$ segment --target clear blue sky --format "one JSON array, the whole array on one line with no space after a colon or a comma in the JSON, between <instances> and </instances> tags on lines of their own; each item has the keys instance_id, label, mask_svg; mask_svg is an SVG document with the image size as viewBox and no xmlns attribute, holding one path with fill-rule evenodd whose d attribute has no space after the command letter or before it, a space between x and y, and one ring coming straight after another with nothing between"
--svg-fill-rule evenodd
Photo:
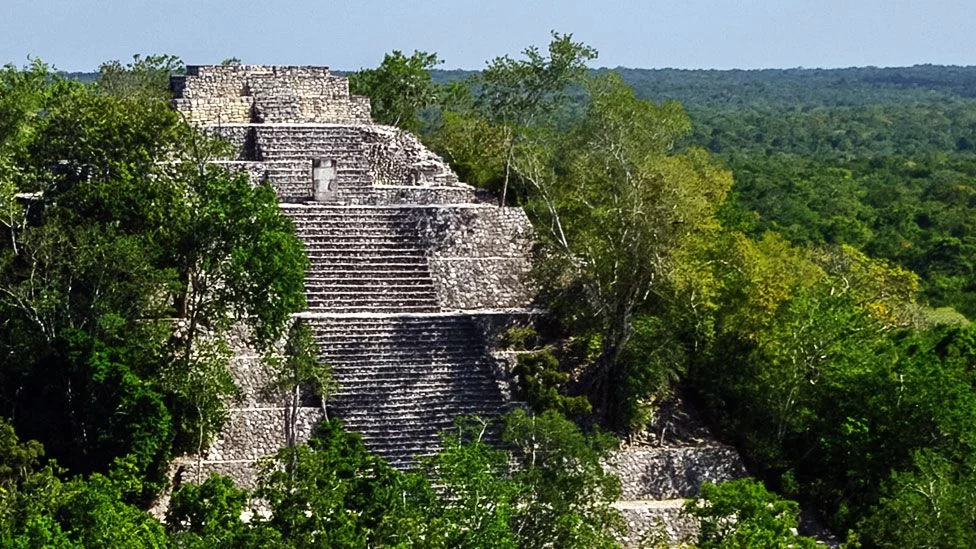
<instances>
[{"instance_id":1,"label":"clear blue sky","mask_svg":"<svg viewBox=\"0 0 976 549\"><path fill-rule=\"evenodd\" d=\"M569 33L600 51L596 66L707 68L755 68L877 66L902 66L922 63L976 65L976 0L633 0L628 2L499 0L459 1L357 0L0 0L0 63L23 64L31 54L68 71L90 71L107 59L130 60L132 53L173 53L189 64L214 63L228 57L240 57L245 63L288 64L318 64L346 70L377 65L386 51L417 49L436 52L446 61L444 68L481 68L485 60L501 54L516 54L528 44L546 45L550 28Z\"/></svg>"}]
</instances>

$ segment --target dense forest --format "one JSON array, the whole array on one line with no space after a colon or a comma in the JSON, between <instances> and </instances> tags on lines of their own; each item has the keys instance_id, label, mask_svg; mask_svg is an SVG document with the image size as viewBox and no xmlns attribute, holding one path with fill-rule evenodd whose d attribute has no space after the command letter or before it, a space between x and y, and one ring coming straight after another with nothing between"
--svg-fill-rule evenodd
<instances>
[{"instance_id":1,"label":"dense forest","mask_svg":"<svg viewBox=\"0 0 976 549\"><path fill-rule=\"evenodd\" d=\"M685 510L703 521L698 547L806 547L813 541L794 533L798 503L819 515L851 547L971 547L976 545L976 340L973 266L976 259L976 69L943 67L768 71L588 70L598 59L596 50L557 32L548 47L496 58L478 73L437 71L437 54L392 52L377 67L349 74L353 92L370 96L375 120L416 132L469 182L528 212L537 234L536 270L546 322L507 334L519 354L520 399L531 409L506 416L494 446L477 418L463 419L445 438L444 450L408 473L391 469L335 421L323 422L310 442L286 448L268 462L253 494L218 476L176 490L164 522L145 512L165 487L163 471L171 457L203 448L222 423L225 402L237 392L226 371L229 352L222 339L235 319L247 319L258 349L286 339L288 359L279 364L282 388L327 383L328 365L316 364L307 335L288 327L287 317L302 308L303 253L271 190L206 165L224 146L189 127L168 107L166 79L183 66L167 55L105 64L96 76L58 75L40 62L0 72L0 353L0 547L610 547L622 523L611 507L620 485L598 465L617 437L639 433L653 422L659 403L676 395L698 405L717 435L739 449L756 479L705 487ZM247 514L253 497L267 503L267 514Z\"/></svg>"}]
</instances>

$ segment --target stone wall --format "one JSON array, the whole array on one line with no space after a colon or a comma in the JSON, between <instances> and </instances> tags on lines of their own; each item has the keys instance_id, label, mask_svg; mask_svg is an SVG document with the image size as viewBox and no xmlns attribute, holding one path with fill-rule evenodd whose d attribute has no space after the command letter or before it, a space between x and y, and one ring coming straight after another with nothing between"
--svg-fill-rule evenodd
<instances>
[{"instance_id":1,"label":"stone wall","mask_svg":"<svg viewBox=\"0 0 976 549\"><path fill-rule=\"evenodd\" d=\"M674 547L694 543L700 531L700 524L696 518L683 514L681 504L674 502L621 502L613 505L621 514L627 527L625 533L618 539L623 547L631 548L658 547L665 546Z\"/></svg>"},{"instance_id":2,"label":"stone wall","mask_svg":"<svg viewBox=\"0 0 976 549\"><path fill-rule=\"evenodd\" d=\"M529 280L532 228L524 212L519 208L501 208L485 205L470 207L438 207L416 208L413 213L414 224L428 252L428 264L437 289L439 304L443 309L455 310L523 308L532 301L534 293Z\"/></svg>"},{"instance_id":3,"label":"stone wall","mask_svg":"<svg viewBox=\"0 0 976 549\"><path fill-rule=\"evenodd\" d=\"M375 125L362 128L370 173L376 185L450 185L458 183L458 179L449 166L443 159L429 150L413 135L393 127Z\"/></svg>"},{"instance_id":4,"label":"stone wall","mask_svg":"<svg viewBox=\"0 0 976 549\"><path fill-rule=\"evenodd\" d=\"M717 444L699 446L671 447L630 447L616 453L607 461L607 468L622 480L622 500L663 500L695 497L704 482L719 482L748 476L736 450L730 447Z\"/></svg>"}]
</instances>

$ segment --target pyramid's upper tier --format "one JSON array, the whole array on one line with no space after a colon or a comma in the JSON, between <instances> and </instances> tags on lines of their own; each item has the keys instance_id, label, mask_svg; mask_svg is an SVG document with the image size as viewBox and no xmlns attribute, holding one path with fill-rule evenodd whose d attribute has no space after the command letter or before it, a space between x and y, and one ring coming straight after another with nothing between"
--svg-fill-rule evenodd
<instances>
[{"instance_id":1,"label":"pyramid's upper tier","mask_svg":"<svg viewBox=\"0 0 976 549\"><path fill-rule=\"evenodd\" d=\"M188 115L190 122L200 126L218 126L227 124L282 123L293 124L316 123L351 124L371 124L369 98L350 95L347 78L330 74L328 67L239 65L233 66L195 65L187 67L185 75L170 77L176 110Z\"/></svg>"}]
</instances>

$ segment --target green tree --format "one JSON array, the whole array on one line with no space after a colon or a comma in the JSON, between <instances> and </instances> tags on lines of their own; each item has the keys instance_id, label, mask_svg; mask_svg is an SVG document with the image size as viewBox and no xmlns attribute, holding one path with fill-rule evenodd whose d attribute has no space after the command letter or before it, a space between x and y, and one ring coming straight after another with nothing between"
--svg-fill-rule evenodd
<instances>
[{"instance_id":1,"label":"green tree","mask_svg":"<svg viewBox=\"0 0 976 549\"><path fill-rule=\"evenodd\" d=\"M372 119L377 123L397 126L408 131L417 132L421 126L420 111L436 102L437 96L437 87L433 84L429 70L441 63L436 54L416 51L409 57L397 50L384 56L382 63L375 69L363 69L348 76L351 93L370 97Z\"/></svg>"},{"instance_id":2,"label":"green tree","mask_svg":"<svg viewBox=\"0 0 976 549\"><path fill-rule=\"evenodd\" d=\"M554 411L548 411L536 416L529 415L520 409L507 415L502 439L515 447L514 457L519 465L513 475L516 483L525 487L511 521L513 529L518 532L519 547L577 547L581 548L616 547L613 534L623 528L621 517L611 505L620 495L620 480L603 470L601 460L616 443L612 437L598 433L589 436L581 432L577 426Z\"/></svg>"},{"instance_id":3,"label":"green tree","mask_svg":"<svg viewBox=\"0 0 976 549\"><path fill-rule=\"evenodd\" d=\"M367 547L376 542L375 536L386 515L403 496L400 490L400 473L366 450L358 434L344 432L338 419L321 423L308 445L299 445L281 449L276 458L265 465L260 485L255 495L266 500L273 511L268 525L276 530L295 547L337 546L350 547Z\"/></svg>"},{"instance_id":4,"label":"green tree","mask_svg":"<svg viewBox=\"0 0 976 549\"><path fill-rule=\"evenodd\" d=\"M971 468L965 467L964 472L936 453L925 450L916 454L912 471L895 473L886 492L872 511L858 525L858 530L865 542L876 547L960 548L971 547L976 541L976 476Z\"/></svg>"},{"instance_id":5,"label":"green tree","mask_svg":"<svg viewBox=\"0 0 976 549\"><path fill-rule=\"evenodd\" d=\"M504 177L501 189L500 204L506 204L509 183L516 163L516 149L523 140L531 140L529 134L554 125L556 112L566 107L571 87L580 83L585 75L587 61L597 58L596 50L580 42L573 42L571 34L561 34L553 31L547 57L537 47L531 46L522 51L524 58L517 60L504 56L493 59L473 83L478 91L474 101L475 110L485 119L502 129L504 148Z\"/></svg>"},{"instance_id":6,"label":"green tree","mask_svg":"<svg viewBox=\"0 0 976 549\"><path fill-rule=\"evenodd\" d=\"M751 479L742 479L718 484L706 483L702 486L700 495L685 504L684 512L700 520L701 528L697 546L703 549L722 548L812 548L817 546L814 539L797 535L799 508L796 502L782 499L767 490L762 484Z\"/></svg>"},{"instance_id":7,"label":"green tree","mask_svg":"<svg viewBox=\"0 0 976 549\"><path fill-rule=\"evenodd\" d=\"M200 485L189 483L183 484L173 494L167 511L166 522L171 546L180 548L235 547L255 547L282 546L283 542L279 534L256 519L250 524L243 522L242 515L248 508L250 493L237 487L231 478L213 475Z\"/></svg>"},{"instance_id":8,"label":"green tree","mask_svg":"<svg viewBox=\"0 0 976 549\"><path fill-rule=\"evenodd\" d=\"M252 188L244 177L232 177L222 170L202 167L217 145L182 122L160 89L173 66L173 59L153 58L105 71L100 82L90 87L48 75L40 64L19 76L8 67L1 82L13 94L2 101L19 118L0 145L0 166L17 166L0 174L11 192L42 191L28 198L3 195L13 220L0 251L0 308L6 321L0 330L3 365L0 369L0 401L24 435L46 442L51 453L76 472L107 471L116 460L129 454L147 477L157 477L171 452L199 448L220 423L224 398L236 390L225 368L229 351L223 340L236 317L249 330L251 342L261 351L283 335L288 316L303 305L302 280L306 260L290 222L279 213L273 190L267 186Z\"/></svg>"},{"instance_id":9,"label":"green tree","mask_svg":"<svg viewBox=\"0 0 976 549\"><path fill-rule=\"evenodd\" d=\"M634 313L651 303L659 302L677 250L687 239L715 225L713 215L732 182L730 175L715 164L703 150L676 150L676 144L690 127L687 117L677 103L658 105L638 99L620 78L611 74L589 83L590 101L582 123L559 148L535 146L517 151L516 164L521 175L533 189L528 208L549 255L545 276L572 306L570 315L589 320L589 328L600 336L601 353L588 374L595 406L607 420L624 420L613 391L624 386L629 375L621 358L632 334Z\"/></svg>"}]
</instances>

